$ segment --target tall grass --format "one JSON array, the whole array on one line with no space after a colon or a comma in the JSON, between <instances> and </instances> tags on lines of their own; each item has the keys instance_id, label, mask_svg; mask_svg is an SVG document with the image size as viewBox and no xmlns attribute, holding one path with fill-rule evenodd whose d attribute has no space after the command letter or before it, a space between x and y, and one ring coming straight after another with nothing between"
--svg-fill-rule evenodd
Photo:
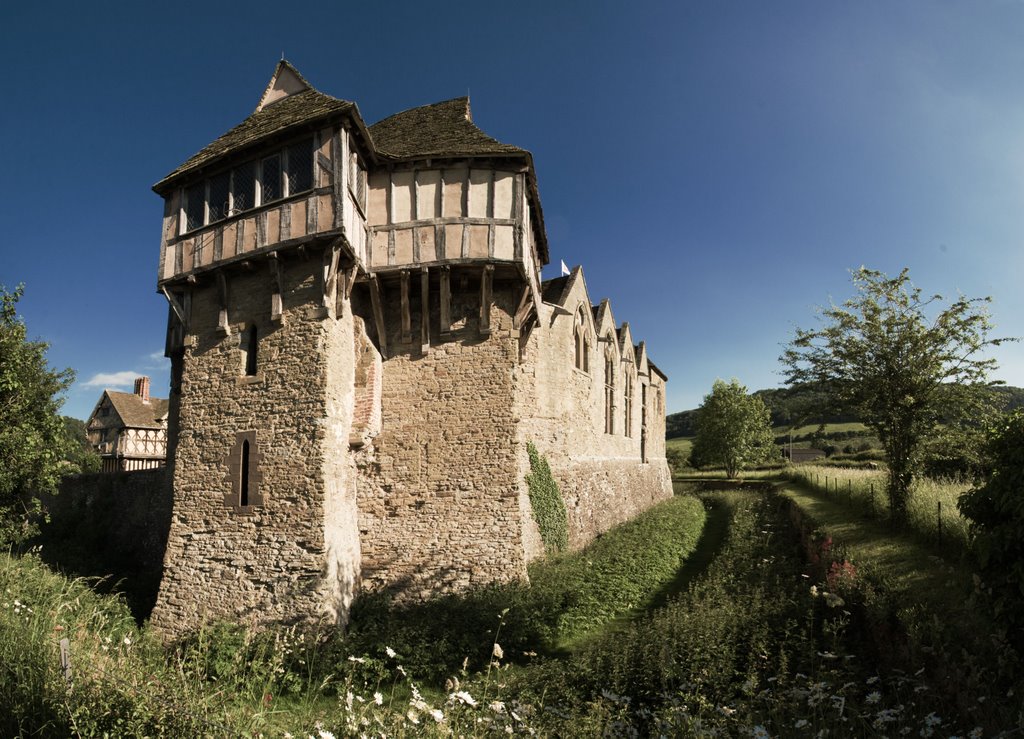
<instances>
[{"instance_id":1,"label":"tall grass","mask_svg":"<svg viewBox=\"0 0 1024 739\"><path fill-rule=\"evenodd\" d=\"M958 496L972 486L971 482L954 478L940 479L917 477L911 489L908 504L908 527L923 540L939 547L952 547L966 553L969 545L969 523L960 515L957 505ZM789 470L790 479L845 504L867 516L883 519L889 518L891 510L886 492L886 474L885 470L854 469L816 465L798 465Z\"/></svg>"}]
</instances>

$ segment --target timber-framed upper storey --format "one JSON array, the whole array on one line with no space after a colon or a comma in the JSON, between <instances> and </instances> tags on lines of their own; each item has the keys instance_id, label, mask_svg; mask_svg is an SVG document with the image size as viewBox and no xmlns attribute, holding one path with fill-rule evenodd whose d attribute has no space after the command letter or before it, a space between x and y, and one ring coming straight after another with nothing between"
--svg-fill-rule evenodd
<instances>
[{"instance_id":1,"label":"timber-framed upper storey","mask_svg":"<svg viewBox=\"0 0 1024 739\"><path fill-rule=\"evenodd\" d=\"M166 200L157 287L171 298L186 285L208 279L222 268L251 268L254 263L311 251L340 251L344 268L354 268L355 279L454 265L489 265L518 274L529 285L532 303L539 304L541 268L549 258L532 157L528 151L492 139L473 124L467 97L407 110L367 128L355 104L317 92L287 61L281 61L255 112L155 185L153 189Z\"/></svg>"}]
</instances>

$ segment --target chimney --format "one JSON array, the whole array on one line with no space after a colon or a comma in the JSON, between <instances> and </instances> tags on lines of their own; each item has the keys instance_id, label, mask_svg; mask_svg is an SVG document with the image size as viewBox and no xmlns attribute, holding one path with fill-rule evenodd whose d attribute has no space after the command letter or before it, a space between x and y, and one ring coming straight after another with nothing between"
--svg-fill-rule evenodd
<instances>
[{"instance_id":1,"label":"chimney","mask_svg":"<svg viewBox=\"0 0 1024 739\"><path fill-rule=\"evenodd\" d=\"M136 378L134 385L134 394L140 397L144 403L148 403L149 401L150 378L147 376Z\"/></svg>"}]
</instances>

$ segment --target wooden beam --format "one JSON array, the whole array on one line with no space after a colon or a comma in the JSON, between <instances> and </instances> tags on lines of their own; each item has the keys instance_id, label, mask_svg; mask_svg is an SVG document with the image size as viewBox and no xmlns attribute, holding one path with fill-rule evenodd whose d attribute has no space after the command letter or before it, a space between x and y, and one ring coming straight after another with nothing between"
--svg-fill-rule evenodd
<instances>
[{"instance_id":1,"label":"wooden beam","mask_svg":"<svg viewBox=\"0 0 1024 739\"><path fill-rule=\"evenodd\" d=\"M524 287L518 306L517 310L513 319L513 328L518 330L522 327L532 308L533 310L533 304L531 300L531 287L528 285Z\"/></svg>"},{"instance_id":2,"label":"wooden beam","mask_svg":"<svg viewBox=\"0 0 1024 739\"><path fill-rule=\"evenodd\" d=\"M335 302L337 287L337 278L340 255L340 247L337 240L323 251L320 275L322 297L321 304L324 310L328 310Z\"/></svg>"},{"instance_id":3,"label":"wooden beam","mask_svg":"<svg viewBox=\"0 0 1024 739\"><path fill-rule=\"evenodd\" d=\"M334 228L344 228L344 209L345 187L344 174L347 163L347 132L340 126L334 130L331 140L332 196L334 215Z\"/></svg>"},{"instance_id":4,"label":"wooden beam","mask_svg":"<svg viewBox=\"0 0 1024 739\"><path fill-rule=\"evenodd\" d=\"M484 267L481 276L481 301L479 325L479 330L480 334L486 336L491 333L490 320L490 311L492 303L492 286L494 266L489 264Z\"/></svg>"},{"instance_id":5,"label":"wooden beam","mask_svg":"<svg viewBox=\"0 0 1024 739\"><path fill-rule=\"evenodd\" d=\"M218 327L218 331L224 335L230 335L230 327L228 319L228 284L223 270L218 270L217 275L219 304Z\"/></svg>"},{"instance_id":6,"label":"wooden beam","mask_svg":"<svg viewBox=\"0 0 1024 739\"><path fill-rule=\"evenodd\" d=\"M423 267L421 271L421 330L420 341L422 354L426 354L429 348L429 322L430 318L429 301L429 275L428 268Z\"/></svg>"},{"instance_id":7,"label":"wooden beam","mask_svg":"<svg viewBox=\"0 0 1024 739\"><path fill-rule=\"evenodd\" d=\"M283 281L279 256L276 252L270 252L268 262L270 269L272 280L271 315L272 321L283 324Z\"/></svg>"},{"instance_id":8,"label":"wooden beam","mask_svg":"<svg viewBox=\"0 0 1024 739\"><path fill-rule=\"evenodd\" d=\"M343 295L346 300L351 299L352 290L358 274L358 263L353 263L343 275Z\"/></svg>"},{"instance_id":9,"label":"wooden beam","mask_svg":"<svg viewBox=\"0 0 1024 739\"><path fill-rule=\"evenodd\" d=\"M187 333L189 326L188 314L186 311L186 306L172 293L168 291L166 287L162 287L161 290L165 297L169 301L170 306ZM183 295L189 296L188 291Z\"/></svg>"},{"instance_id":10,"label":"wooden beam","mask_svg":"<svg viewBox=\"0 0 1024 739\"><path fill-rule=\"evenodd\" d=\"M401 305L401 329L400 342L406 344L411 342L411 321L409 291L409 283L410 277L409 270L402 270L400 274L401 278L401 293L400 297Z\"/></svg>"},{"instance_id":11,"label":"wooden beam","mask_svg":"<svg viewBox=\"0 0 1024 739\"><path fill-rule=\"evenodd\" d=\"M378 339L378 350L380 351L382 358L386 359L388 355L387 344L387 335L382 306L383 302L383 289L376 275L370 274L367 281L370 292L372 308Z\"/></svg>"},{"instance_id":12,"label":"wooden beam","mask_svg":"<svg viewBox=\"0 0 1024 739\"><path fill-rule=\"evenodd\" d=\"M444 265L440 270L440 334L442 338L446 338L450 335L451 329L451 301L450 278L450 267Z\"/></svg>"}]
</instances>

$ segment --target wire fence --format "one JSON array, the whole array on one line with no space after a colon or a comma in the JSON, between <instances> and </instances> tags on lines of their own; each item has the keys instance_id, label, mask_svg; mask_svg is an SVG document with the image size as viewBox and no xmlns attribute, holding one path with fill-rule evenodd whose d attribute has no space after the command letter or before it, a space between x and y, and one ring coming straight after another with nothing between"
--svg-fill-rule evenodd
<instances>
[{"instance_id":1,"label":"wire fence","mask_svg":"<svg viewBox=\"0 0 1024 739\"><path fill-rule=\"evenodd\" d=\"M909 529L938 547L954 546L966 551L970 538L969 522L960 514L957 504L959 496L971 488L971 482L955 478L943 479L919 478L912 485L907 508ZM883 520L891 520L891 507L886 488L886 471L853 469L807 465L790 470L790 478L856 510L868 517Z\"/></svg>"}]
</instances>

